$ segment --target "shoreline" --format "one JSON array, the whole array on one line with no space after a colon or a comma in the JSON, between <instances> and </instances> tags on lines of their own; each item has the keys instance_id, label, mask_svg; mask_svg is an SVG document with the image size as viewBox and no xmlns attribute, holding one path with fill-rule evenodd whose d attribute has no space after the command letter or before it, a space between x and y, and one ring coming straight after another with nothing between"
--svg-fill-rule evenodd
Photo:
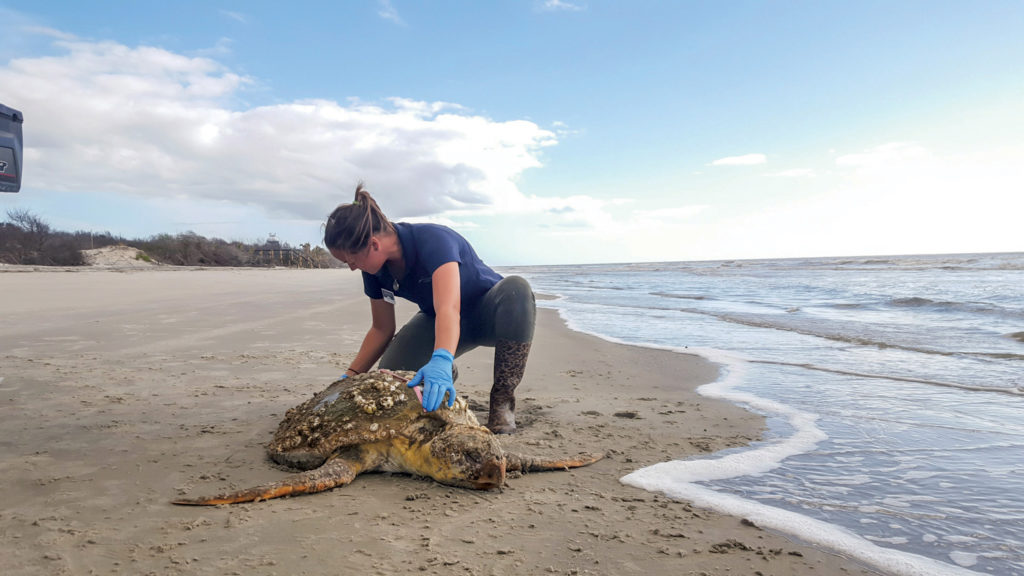
<instances>
[{"instance_id":1,"label":"shoreline","mask_svg":"<svg viewBox=\"0 0 1024 576\"><path fill-rule=\"evenodd\" d=\"M209 509L174 507L171 498L246 486L284 476L264 456L263 447L286 410L329 384L347 366L370 320L358 275L340 270L238 269L175 269L163 266L131 270L85 269L76 274L0 274L8 321L0 329L0 456L7 503L0 513L0 539L7 553L5 573L318 574L506 573L605 574L876 574L857 563L729 517L619 483L621 477L647 465L743 445L760 438L764 419L735 405L697 395L696 386L715 380L718 368L696 356L611 342L569 329L554 310L539 308L536 338L524 381L517 393L520 432L501 441L510 450L546 455L604 452L607 458L585 469L514 476L501 492L473 492L402 475L362 475L350 485L321 494ZM479 349L459 358L458 392L485 418L491 366L490 350ZM399 324L415 310L414 304L399 303Z\"/></svg>"}]
</instances>

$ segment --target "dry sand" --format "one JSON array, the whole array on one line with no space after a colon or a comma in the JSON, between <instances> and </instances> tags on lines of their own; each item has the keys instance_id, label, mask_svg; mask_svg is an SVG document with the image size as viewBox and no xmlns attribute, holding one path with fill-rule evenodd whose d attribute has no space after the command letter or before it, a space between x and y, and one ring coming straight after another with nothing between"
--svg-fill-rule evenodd
<instances>
[{"instance_id":1,"label":"dry sand","mask_svg":"<svg viewBox=\"0 0 1024 576\"><path fill-rule=\"evenodd\" d=\"M94 267L121 269L147 268L160 265L143 251L133 247L120 245L106 247L81 251L87 264Z\"/></svg>"},{"instance_id":2,"label":"dry sand","mask_svg":"<svg viewBox=\"0 0 1024 576\"><path fill-rule=\"evenodd\" d=\"M353 484L322 494L216 508L177 507L168 503L177 496L207 494L277 479L286 474L267 461L262 450L286 410L329 384L348 364L368 324L368 307L357 274L336 270L79 269L71 271L0 267L0 478L4 490L0 518L0 572L7 575L48 574L750 574L875 574L851 561L762 530L738 518L725 517L619 483L618 478L642 466L743 444L760 436L763 420L737 407L697 396L695 387L716 377L716 368L696 357L613 344L568 330L553 312L541 309L533 355L518 395L520 431L505 442L516 450L547 455L604 452L608 458L584 469L512 477L501 492L478 492L447 487L419 478L387 474L361 475ZM461 358L458 390L484 418L491 371L490 350L480 349ZM412 303L399 303L400 321L414 310Z\"/></svg>"}]
</instances>

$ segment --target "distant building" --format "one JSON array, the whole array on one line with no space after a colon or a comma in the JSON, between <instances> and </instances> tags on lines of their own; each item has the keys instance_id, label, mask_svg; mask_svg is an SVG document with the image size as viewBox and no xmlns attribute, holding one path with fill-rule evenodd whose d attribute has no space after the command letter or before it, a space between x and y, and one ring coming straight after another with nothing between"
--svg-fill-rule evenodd
<instances>
[{"instance_id":1,"label":"distant building","mask_svg":"<svg viewBox=\"0 0 1024 576\"><path fill-rule=\"evenodd\" d=\"M268 238L262 247L262 249L269 250L278 250L282 249L281 243L277 238L275 233L270 233Z\"/></svg>"},{"instance_id":2,"label":"distant building","mask_svg":"<svg viewBox=\"0 0 1024 576\"><path fill-rule=\"evenodd\" d=\"M272 267L281 266L285 267L316 268L322 267L320 261L312 258L308 244L300 249L291 248L280 242L274 233L270 233L263 245L253 250L251 258L251 265Z\"/></svg>"}]
</instances>

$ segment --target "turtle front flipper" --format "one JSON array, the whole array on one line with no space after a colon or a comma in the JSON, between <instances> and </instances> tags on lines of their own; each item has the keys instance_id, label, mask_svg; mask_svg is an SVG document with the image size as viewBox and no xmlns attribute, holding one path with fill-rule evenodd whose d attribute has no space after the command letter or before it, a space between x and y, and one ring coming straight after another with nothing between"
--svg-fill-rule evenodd
<instances>
[{"instance_id":1,"label":"turtle front flipper","mask_svg":"<svg viewBox=\"0 0 1024 576\"><path fill-rule=\"evenodd\" d=\"M506 453L506 471L510 472L514 471L527 472L562 470L586 466L604 458L603 454L582 453L576 456L558 459L535 458L527 455Z\"/></svg>"},{"instance_id":2,"label":"turtle front flipper","mask_svg":"<svg viewBox=\"0 0 1024 576\"><path fill-rule=\"evenodd\" d=\"M357 460L349 460L341 458L333 458L318 468L289 476L277 482L210 497L173 500L173 505L208 506L265 500L285 496L320 492L351 483L358 474L365 470L365 464Z\"/></svg>"}]
</instances>

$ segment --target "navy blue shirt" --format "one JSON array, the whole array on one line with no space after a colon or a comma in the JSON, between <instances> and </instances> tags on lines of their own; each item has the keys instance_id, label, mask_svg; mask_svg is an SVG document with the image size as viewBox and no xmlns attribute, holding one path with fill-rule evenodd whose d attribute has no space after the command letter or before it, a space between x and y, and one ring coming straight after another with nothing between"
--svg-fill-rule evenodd
<instances>
[{"instance_id":1,"label":"navy blue shirt","mask_svg":"<svg viewBox=\"0 0 1024 576\"><path fill-rule=\"evenodd\" d=\"M473 309L481 297L503 278L482 262L466 239L450 228L434 224L395 223L395 227L401 246L405 269L404 278L394 279L386 264L375 276L363 271L364 292L372 299L383 299L382 289L416 303L423 312L434 316L432 274L441 266L450 262L458 262L461 282L461 311L464 315Z\"/></svg>"}]
</instances>

